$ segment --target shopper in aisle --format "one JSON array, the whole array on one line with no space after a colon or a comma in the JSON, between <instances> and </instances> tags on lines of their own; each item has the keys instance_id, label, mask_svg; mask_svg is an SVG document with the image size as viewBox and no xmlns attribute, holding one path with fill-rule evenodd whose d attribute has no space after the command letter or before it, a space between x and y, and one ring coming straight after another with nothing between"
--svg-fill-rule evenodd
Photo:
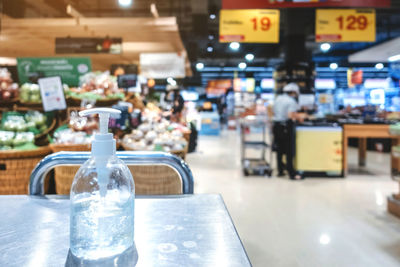
<instances>
[{"instance_id":1,"label":"shopper in aisle","mask_svg":"<svg viewBox=\"0 0 400 267\"><path fill-rule=\"evenodd\" d=\"M178 86L168 85L167 88L167 93L165 97L165 101L171 103L171 111L170 109L171 120L176 122L180 122L182 118L182 113L184 106L184 100L180 93L180 89Z\"/></svg>"},{"instance_id":2,"label":"shopper in aisle","mask_svg":"<svg viewBox=\"0 0 400 267\"><path fill-rule=\"evenodd\" d=\"M295 179L297 180L303 178L297 174L293 166L293 159L295 150L294 148L295 144L294 137L294 122L300 118L298 114L299 107L296 99L299 95L299 89L298 85L294 83L290 83L283 88L284 93L276 98L274 105L273 127L274 143L276 148L277 154L278 176L283 176L285 167L283 163L283 155L286 155L286 169L291 179Z\"/></svg>"}]
</instances>

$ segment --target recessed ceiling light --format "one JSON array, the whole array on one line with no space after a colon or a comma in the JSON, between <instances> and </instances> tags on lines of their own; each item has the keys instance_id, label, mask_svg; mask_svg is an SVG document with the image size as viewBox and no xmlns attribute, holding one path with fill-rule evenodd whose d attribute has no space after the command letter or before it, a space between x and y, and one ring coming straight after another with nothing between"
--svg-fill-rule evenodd
<instances>
[{"instance_id":1,"label":"recessed ceiling light","mask_svg":"<svg viewBox=\"0 0 400 267\"><path fill-rule=\"evenodd\" d=\"M330 50L331 48L331 44L327 43L322 43L320 46L320 50L324 52L326 52Z\"/></svg>"},{"instance_id":2,"label":"recessed ceiling light","mask_svg":"<svg viewBox=\"0 0 400 267\"><path fill-rule=\"evenodd\" d=\"M213 20L217 17L216 16L215 14L210 14L210 16L209 16L211 20Z\"/></svg>"},{"instance_id":3,"label":"recessed ceiling light","mask_svg":"<svg viewBox=\"0 0 400 267\"><path fill-rule=\"evenodd\" d=\"M250 53L248 54L246 54L245 59L248 61L252 61L254 59L254 55Z\"/></svg>"},{"instance_id":4,"label":"recessed ceiling light","mask_svg":"<svg viewBox=\"0 0 400 267\"><path fill-rule=\"evenodd\" d=\"M380 70L384 68L384 65L381 63L377 63L375 66L376 69Z\"/></svg>"},{"instance_id":5,"label":"recessed ceiling light","mask_svg":"<svg viewBox=\"0 0 400 267\"><path fill-rule=\"evenodd\" d=\"M335 70L338 68L338 64L336 63L332 63L329 65L330 69Z\"/></svg>"},{"instance_id":6,"label":"recessed ceiling light","mask_svg":"<svg viewBox=\"0 0 400 267\"><path fill-rule=\"evenodd\" d=\"M247 66L248 65L244 62L242 62L238 64L239 69L245 69Z\"/></svg>"},{"instance_id":7,"label":"recessed ceiling light","mask_svg":"<svg viewBox=\"0 0 400 267\"><path fill-rule=\"evenodd\" d=\"M207 52L212 53L210 52L214 52L212 51L214 50L212 45L208 45L207 48Z\"/></svg>"},{"instance_id":8,"label":"recessed ceiling light","mask_svg":"<svg viewBox=\"0 0 400 267\"><path fill-rule=\"evenodd\" d=\"M231 49L237 51L240 47L240 43L236 42L231 42L229 46L230 48Z\"/></svg>"},{"instance_id":9,"label":"recessed ceiling light","mask_svg":"<svg viewBox=\"0 0 400 267\"><path fill-rule=\"evenodd\" d=\"M210 34L209 36L208 34L208 39L211 40L215 39L214 38L214 35Z\"/></svg>"},{"instance_id":10,"label":"recessed ceiling light","mask_svg":"<svg viewBox=\"0 0 400 267\"><path fill-rule=\"evenodd\" d=\"M199 63L196 64L196 68L197 70L201 70L204 69L204 63L199 62Z\"/></svg>"},{"instance_id":11,"label":"recessed ceiling light","mask_svg":"<svg viewBox=\"0 0 400 267\"><path fill-rule=\"evenodd\" d=\"M327 234L322 234L320 237L320 244L324 245L328 245L331 241L331 239L329 235Z\"/></svg>"},{"instance_id":12,"label":"recessed ceiling light","mask_svg":"<svg viewBox=\"0 0 400 267\"><path fill-rule=\"evenodd\" d=\"M118 0L119 5L125 7L130 6L132 4L132 0Z\"/></svg>"}]
</instances>

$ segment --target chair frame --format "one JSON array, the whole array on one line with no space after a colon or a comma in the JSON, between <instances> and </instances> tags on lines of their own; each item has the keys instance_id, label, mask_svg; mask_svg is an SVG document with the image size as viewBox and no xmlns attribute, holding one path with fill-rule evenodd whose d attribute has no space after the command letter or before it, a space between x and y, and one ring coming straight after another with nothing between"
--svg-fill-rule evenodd
<instances>
[{"instance_id":1,"label":"chair frame","mask_svg":"<svg viewBox=\"0 0 400 267\"><path fill-rule=\"evenodd\" d=\"M194 184L192 172L186 163L178 157L169 153L161 152L117 151L116 155L128 165L165 165L170 167L177 171L182 181L182 194L193 194L193 190ZM81 165L90 158L91 154L90 152L72 152L62 151L60 152L54 153L47 156L39 162L32 172L30 178L29 191L29 195L35 195L42 196L45 194L44 189L44 183L47 173L56 166L77 165Z\"/></svg>"}]
</instances>

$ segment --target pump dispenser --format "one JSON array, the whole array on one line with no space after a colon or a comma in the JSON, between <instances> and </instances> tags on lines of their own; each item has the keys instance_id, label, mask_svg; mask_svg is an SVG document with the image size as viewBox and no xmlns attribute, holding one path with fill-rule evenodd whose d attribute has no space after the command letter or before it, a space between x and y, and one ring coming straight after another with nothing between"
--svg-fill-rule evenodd
<instances>
[{"instance_id":1,"label":"pump dispenser","mask_svg":"<svg viewBox=\"0 0 400 267\"><path fill-rule=\"evenodd\" d=\"M71 187L70 199L71 203L70 216L70 250L74 257L86 260L98 260L104 258L109 258L128 251L136 250L134 240L134 207L135 191L133 178L127 166L116 155L116 142L112 134L108 132L108 121L111 114L120 114L119 110L108 108L96 108L79 112L80 117L99 113L100 133L95 134L92 144L91 156L78 170Z\"/></svg>"}]
</instances>

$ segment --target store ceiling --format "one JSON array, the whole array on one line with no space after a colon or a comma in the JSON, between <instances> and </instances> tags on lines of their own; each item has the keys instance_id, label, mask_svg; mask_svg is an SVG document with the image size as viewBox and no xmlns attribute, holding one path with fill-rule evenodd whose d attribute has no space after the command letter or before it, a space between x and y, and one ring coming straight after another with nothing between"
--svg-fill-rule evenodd
<instances>
[{"instance_id":1,"label":"store ceiling","mask_svg":"<svg viewBox=\"0 0 400 267\"><path fill-rule=\"evenodd\" d=\"M208 67L217 67L205 73L219 73L226 76L225 71L213 71L227 69L224 67L236 67L239 62L244 61L244 56L248 53L255 54L255 60L247 65L251 67L261 67L260 73L264 73L263 67L272 67L283 60L285 54L286 36L289 29L286 22L289 10L281 9L281 44L243 44L237 53L229 49L228 44L222 44L218 42L218 12L221 7L221 0L206 0L202 1L194 0L133 0L133 5L128 8L121 8L116 0L14 0L4 2L4 13L14 17L69 17L64 10L69 3L85 17L112 17L147 18L151 20L153 16L149 8L153 2L156 6L160 17L176 17L181 38L186 49L194 71L194 78L197 82L203 84L208 80L197 73L194 66L198 62L202 62ZM342 66L349 65L348 56L356 52L386 41L396 37L400 36L400 17L399 12L400 0L392 0L392 9L377 9L377 43L341 43L333 44L331 50L326 53L320 51L319 44L314 42L314 24L315 18L313 9L302 9L301 19L306 21L306 27L301 29L306 41L306 46L313 61L320 66L324 66L334 61ZM140 41L142 32L130 31L138 37L134 41ZM256 72L247 72L240 75L251 76ZM213 52L207 52L207 46L213 46ZM211 19L209 15L213 13L217 14L216 19ZM135 24L129 27L137 28ZM145 48L146 41L142 41ZM228 75L233 76L233 71Z\"/></svg>"},{"instance_id":2,"label":"store ceiling","mask_svg":"<svg viewBox=\"0 0 400 267\"><path fill-rule=\"evenodd\" d=\"M400 55L400 37L398 37L382 43L360 51L353 54L349 56L348 60L353 63L376 62L388 62L390 57Z\"/></svg>"},{"instance_id":3,"label":"store ceiling","mask_svg":"<svg viewBox=\"0 0 400 267\"><path fill-rule=\"evenodd\" d=\"M94 69L98 69L102 70L109 69L110 63L121 64L127 64L138 63L139 59L139 54L145 52L151 53L158 52L171 52L186 53L179 34L178 26L174 17L151 18L106 18L102 19L94 18L79 18L79 21L73 18L37 18L15 19L6 17L2 19L2 29L0 37L0 56L10 57L55 56L55 37L104 37L108 36L113 37L121 37L123 40L122 48L123 52L121 55L109 54L75 54L71 55L65 54L57 54L57 56L91 56ZM132 25L128 27L121 27L121 25Z\"/></svg>"}]
</instances>

